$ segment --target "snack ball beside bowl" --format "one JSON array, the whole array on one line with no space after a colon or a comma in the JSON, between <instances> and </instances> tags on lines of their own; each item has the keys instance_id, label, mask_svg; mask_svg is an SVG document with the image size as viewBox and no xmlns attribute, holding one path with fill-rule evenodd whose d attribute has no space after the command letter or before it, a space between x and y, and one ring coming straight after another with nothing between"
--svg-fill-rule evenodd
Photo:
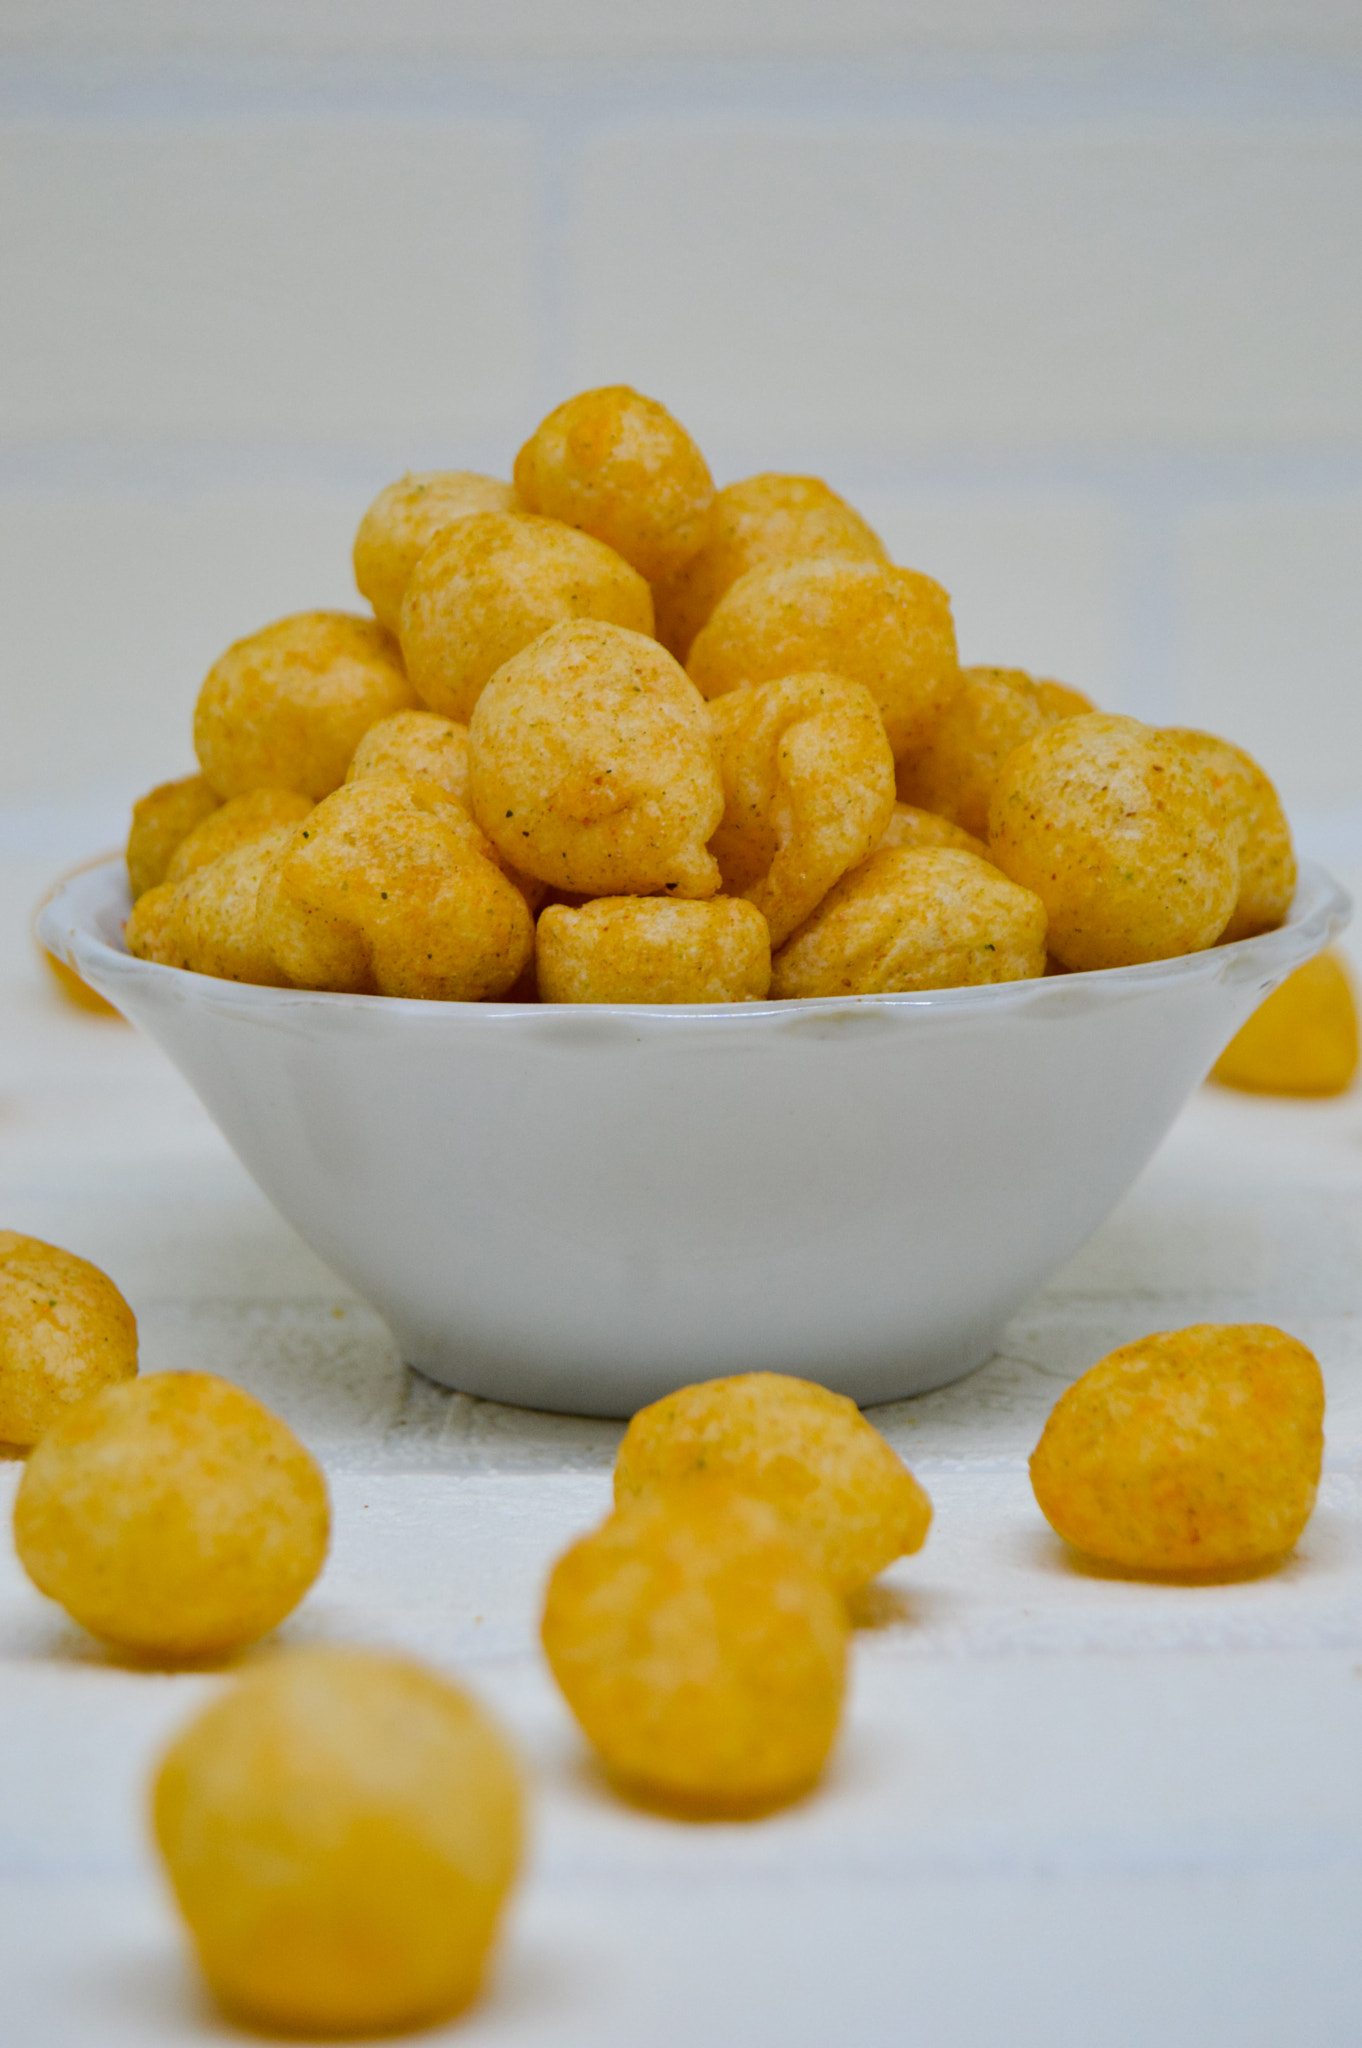
<instances>
[{"instance_id":1,"label":"snack ball beside bowl","mask_svg":"<svg viewBox=\"0 0 1362 2048\"><path fill-rule=\"evenodd\" d=\"M96 1267L77 1255L14 1231L0 1231L0 1444L32 1445L74 1406L102 1388L136 1377L138 1356L135 1316L113 1283Z\"/></svg>"}]
</instances>

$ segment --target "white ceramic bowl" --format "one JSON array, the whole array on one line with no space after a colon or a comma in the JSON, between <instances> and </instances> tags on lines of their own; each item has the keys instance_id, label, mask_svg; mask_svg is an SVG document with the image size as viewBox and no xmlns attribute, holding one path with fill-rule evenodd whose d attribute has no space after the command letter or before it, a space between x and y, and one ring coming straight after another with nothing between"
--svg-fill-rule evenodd
<instances>
[{"instance_id":1,"label":"white ceramic bowl","mask_svg":"<svg viewBox=\"0 0 1362 2048\"><path fill-rule=\"evenodd\" d=\"M1343 928L1350 900L1322 870L1306 864L1288 924L1257 939L1154 965L983 988L833 1000L682 1008L444 1004L245 987L131 959L120 941L129 895L118 861L74 877L42 913L42 941L160 1044L188 1079L252 1175L293 1226L390 1324L406 1361L442 1383L501 1401L618 1416L691 1379L768 1368L813 1378L868 1404L923 1391L963 1375L990 1355L1003 1322L1101 1223L1149 1158L1192 1089L1264 995Z\"/></svg>"}]
</instances>

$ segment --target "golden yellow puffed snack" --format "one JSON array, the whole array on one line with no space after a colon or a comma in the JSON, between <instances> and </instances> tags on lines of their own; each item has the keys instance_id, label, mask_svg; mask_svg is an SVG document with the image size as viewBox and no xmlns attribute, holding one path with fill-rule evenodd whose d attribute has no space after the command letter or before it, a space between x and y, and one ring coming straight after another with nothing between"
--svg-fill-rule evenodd
<instances>
[{"instance_id":1,"label":"golden yellow puffed snack","mask_svg":"<svg viewBox=\"0 0 1362 2048\"><path fill-rule=\"evenodd\" d=\"M1036 678L1034 685L1037 701L1047 718L1054 720L1090 713L1098 707L1083 692L1050 678Z\"/></svg>"},{"instance_id":2,"label":"golden yellow puffed snack","mask_svg":"<svg viewBox=\"0 0 1362 2048\"><path fill-rule=\"evenodd\" d=\"M896 1453L849 1399L812 1382L777 1374L756 1372L688 1386L636 1412L621 1444L615 1468L615 1497L618 1507L651 1491L708 1475L768 1504L800 1529L830 1581L845 1594L860 1588L898 1557L921 1549L931 1521L931 1502Z\"/></svg>"},{"instance_id":3,"label":"golden yellow puffed snack","mask_svg":"<svg viewBox=\"0 0 1362 2048\"><path fill-rule=\"evenodd\" d=\"M679 571L654 587L658 639L684 664L694 639L732 583L751 569L767 561L829 556L885 562L888 558L882 542L860 515L822 481L808 476L764 473L725 487L715 497L703 545Z\"/></svg>"},{"instance_id":4,"label":"golden yellow puffed snack","mask_svg":"<svg viewBox=\"0 0 1362 2048\"><path fill-rule=\"evenodd\" d=\"M262 929L258 913L260 887L292 839L296 824L273 827L174 883L163 884L140 897L123 931L127 950L136 958L197 973L256 986L288 986L291 978L278 961Z\"/></svg>"},{"instance_id":5,"label":"golden yellow puffed snack","mask_svg":"<svg viewBox=\"0 0 1362 2048\"><path fill-rule=\"evenodd\" d=\"M226 801L194 828L178 846L166 870L165 882L174 884L225 855L250 844L279 827L293 825L313 809L310 799L290 790L260 789Z\"/></svg>"},{"instance_id":6,"label":"golden yellow puffed snack","mask_svg":"<svg viewBox=\"0 0 1362 2048\"><path fill-rule=\"evenodd\" d=\"M605 544L558 521L520 515L487 515L464 521L437 538L414 571L402 613L401 644L413 686L427 707L453 720L468 721L484 687L495 672L552 627L577 619L596 619L652 636L652 596L643 577Z\"/></svg>"},{"instance_id":7,"label":"golden yellow puffed snack","mask_svg":"<svg viewBox=\"0 0 1362 2048\"><path fill-rule=\"evenodd\" d=\"M1324 1097L1340 1093L1352 1085L1359 1063L1359 1025L1351 978L1341 955L1332 948L1297 968L1262 1004L1227 1047L1212 1070L1213 1078L1225 1085L1253 1092Z\"/></svg>"},{"instance_id":8,"label":"golden yellow puffed snack","mask_svg":"<svg viewBox=\"0 0 1362 2048\"><path fill-rule=\"evenodd\" d=\"M949 848L882 849L838 884L773 959L772 997L805 998L974 986L1039 977L1046 967L1046 917L1039 898L972 854Z\"/></svg>"},{"instance_id":9,"label":"golden yellow puffed snack","mask_svg":"<svg viewBox=\"0 0 1362 2048\"><path fill-rule=\"evenodd\" d=\"M420 557L440 532L460 518L482 513L515 511L519 506L513 486L498 479L471 471L409 472L380 492L363 517L354 542L353 561L356 586L369 601L380 624L396 635L407 585Z\"/></svg>"},{"instance_id":10,"label":"golden yellow puffed snack","mask_svg":"<svg viewBox=\"0 0 1362 2048\"><path fill-rule=\"evenodd\" d=\"M948 597L938 584L916 572L876 563L823 558L765 564L747 572L731 586L692 645L687 671L704 696L712 699L745 683L766 682L797 672L833 670L863 684L878 704L895 760L922 749L959 682L955 638Z\"/></svg>"},{"instance_id":11,"label":"golden yellow puffed snack","mask_svg":"<svg viewBox=\"0 0 1362 2048\"><path fill-rule=\"evenodd\" d=\"M705 898L719 890L719 868L706 846L723 813L723 794L709 710L678 664L653 640L615 626L584 621L555 628L499 670L479 699L470 724L470 792L475 819L508 861L554 887L589 895L673 893L682 898Z\"/></svg>"},{"instance_id":12,"label":"golden yellow puffed snack","mask_svg":"<svg viewBox=\"0 0 1362 2048\"><path fill-rule=\"evenodd\" d=\"M897 794L904 802L944 816L979 839L987 835L989 802L1002 762L1017 745L1044 729L1050 721L1042 709L1032 679L1020 670L972 667L961 670L961 684L944 709L924 750L898 767Z\"/></svg>"},{"instance_id":13,"label":"golden yellow puffed snack","mask_svg":"<svg viewBox=\"0 0 1362 2048\"><path fill-rule=\"evenodd\" d=\"M226 799L259 788L292 789L316 801L340 785L360 738L376 721L415 703L394 640L377 623L343 612L308 612L285 618L234 644L213 666L201 689L194 716L194 746L205 776L219 796Z\"/></svg>"},{"instance_id":14,"label":"golden yellow puffed snack","mask_svg":"<svg viewBox=\"0 0 1362 2048\"><path fill-rule=\"evenodd\" d=\"M131 893L134 900L149 889L163 882L172 856L185 837L220 805L221 799L203 775L196 775L158 785L134 804L126 855Z\"/></svg>"},{"instance_id":15,"label":"golden yellow puffed snack","mask_svg":"<svg viewBox=\"0 0 1362 2048\"><path fill-rule=\"evenodd\" d=\"M477 1994L501 1914L523 1856L524 1794L516 1758L495 1724L467 1694L412 1659L346 1648L316 1647L281 1652L255 1666L197 1713L166 1750L153 1783L153 1818L157 1844L210 1987L230 2014L270 2033L343 2035L394 2032L447 2019Z\"/></svg>"},{"instance_id":16,"label":"golden yellow puffed snack","mask_svg":"<svg viewBox=\"0 0 1362 2048\"><path fill-rule=\"evenodd\" d=\"M1241 829L1201 764L1178 742L1131 718L1097 712L1059 722L1013 751L1001 768L990 807L988 846L1002 871L1040 896L1049 914L1049 951L1068 970L1102 969L1179 956L1213 945L1227 924L1238 894Z\"/></svg>"},{"instance_id":17,"label":"golden yellow puffed snack","mask_svg":"<svg viewBox=\"0 0 1362 2048\"><path fill-rule=\"evenodd\" d=\"M0 1230L0 1444L33 1445L70 1407L102 1387L134 1377L137 1371L137 1333L134 1315L113 1283L97 1268L77 1255L12 1231Z\"/></svg>"},{"instance_id":18,"label":"golden yellow puffed snack","mask_svg":"<svg viewBox=\"0 0 1362 2048\"><path fill-rule=\"evenodd\" d=\"M1324 1388L1318 1364L1305 1346L1272 1326L1204 1324L1151 1336L1115 1350L1069 1388L1053 1410L1029 1466L1036 1499L1053 1529L1082 1552L1116 1566L1150 1572L1188 1573L1242 1570L1281 1557L1294 1546L1313 1508L1323 1451Z\"/></svg>"},{"instance_id":19,"label":"golden yellow puffed snack","mask_svg":"<svg viewBox=\"0 0 1362 2048\"><path fill-rule=\"evenodd\" d=\"M575 1716L616 1784L632 1797L687 1817L738 1816L769 1810L806 1792L818 1777L835 1736L844 1692L847 1610L802 1537L772 1508L720 1482L698 1480L631 1500L559 1558L549 1582L541 1632L550 1666Z\"/></svg>"},{"instance_id":20,"label":"golden yellow puffed snack","mask_svg":"<svg viewBox=\"0 0 1362 2048\"><path fill-rule=\"evenodd\" d=\"M705 538L715 493L711 475L697 445L664 406L621 384L581 393L553 410L521 449L513 466L516 491L526 507L580 529L607 544L652 583L670 576L697 552Z\"/></svg>"},{"instance_id":21,"label":"golden yellow puffed snack","mask_svg":"<svg viewBox=\"0 0 1362 2048\"><path fill-rule=\"evenodd\" d=\"M770 938L764 917L749 902L721 895L698 903L651 897L600 897L579 908L551 906L541 914L535 935L538 996L545 1002L689 1004L762 1000L770 985Z\"/></svg>"},{"instance_id":22,"label":"golden yellow puffed snack","mask_svg":"<svg viewBox=\"0 0 1362 2048\"><path fill-rule=\"evenodd\" d=\"M1281 925L1288 913L1296 889L1297 870L1290 828L1273 784L1244 750L1227 741L1193 729L1165 728L1165 737L1179 741L1203 767L1234 818L1242 825L1239 890L1232 916L1220 935L1221 944L1248 938Z\"/></svg>"},{"instance_id":23,"label":"golden yellow puffed snack","mask_svg":"<svg viewBox=\"0 0 1362 2048\"><path fill-rule=\"evenodd\" d=\"M490 847L461 806L435 785L376 775L342 786L293 831L261 884L258 928L272 955L297 986L398 997L468 1002L500 994L514 983L533 951L533 922L524 898L493 860Z\"/></svg>"},{"instance_id":24,"label":"golden yellow puffed snack","mask_svg":"<svg viewBox=\"0 0 1362 2048\"><path fill-rule=\"evenodd\" d=\"M404 777L433 782L466 807L468 803L468 740L467 727L427 710L409 710L395 714L371 727L360 742L345 776L348 783L376 774L396 773Z\"/></svg>"},{"instance_id":25,"label":"golden yellow puffed snack","mask_svg":"<svg viewBox=\"0 0 1362 2048\"><path fill-rule=\"evenodd\" d=\"M743 687L715 699L712 709L724 788L725 812L711 843L727 891L745 896L766 917L772 946L778 946L812 912L834 883L875 849L888 825L894 807L894 764L876 703L864 686L833 672L814 672Z\"/></svg>"},{"instance_id":26,"label":"golden yellow puffed snack","mask_svg":"<svg viewBox=\"0 0 1362 2048\"><path fill-rule=\"evenodd\" d=\"M14 1504L14 1536L19 1558L34 1583L96 1636L149 1659L178 1663L222 1654L259 1638L293 1610L320 1572L328 1544L329 1514L325 1481L314 1459L282 1421L244 1391L208 1373L161 1373L106 1388L78 1404L47 1430L29 1458Z\"/></svg>"},{"instance_id":27,"label":"golden yellow puffed snack","mask_svg":"<svg viewBox=\"0 0 1362 2048\"><path fill-rule=\"evenodd\" d=\"M991 860L987 844L942 816L897 801L878 850L944 847L971 853L984 860Z\"/></svg>"}]
</instances>

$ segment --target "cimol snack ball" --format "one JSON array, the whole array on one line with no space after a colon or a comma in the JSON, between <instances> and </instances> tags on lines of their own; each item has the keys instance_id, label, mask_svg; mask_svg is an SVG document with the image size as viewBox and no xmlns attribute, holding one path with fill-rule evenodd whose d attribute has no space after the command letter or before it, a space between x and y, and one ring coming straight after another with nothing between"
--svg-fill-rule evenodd
<instances>
[{"instance_id":1,"label":"cimol snack ball","mask_svg":"<svg viewBox=\"0 0 1362 2048\"><path fill-rule=\"evenodd\" d=\"M1359 1062L1359 1025L1351 977L1340 954L1332 948L1296 970L1261 1005L1226 1048L1212 1071L1215 1080L1227 1086L1255 1093L1325 1097L1345 1092L1355 1079Z\"/></svg>"},{"instance_id":2,"label":"cimol snack ball","mask_svg":"<svg viewBox=\"0 0 1362 2048\"><path fill-rule=\"evenodd\" d=\"M399 629L403 600L414 568L436 537L457 520L480 513L503 513L520 509L512 485L478 472L458 471L410 472L380 492L364 516L354 542L353 563L356 585L372 606L379 623L395 636Z\"/></svg>"},{"instance_id":3,"label":"cimol snack ball","mask_svg":"<svg viewBox=\"0 0 1362 2048\"><path fill-rule=\"evenodd\" d=\"M544 1001L603 1003L703 1003L763 1000L769 991L771 976L770 935L763 915L745 900L718 895L701 902L627 896L595 899L576 908L551 904L539 918L536 947L538 991Z\"/></svg>"},{"instance_id":4,"label":"cimol snack ball","mask_svg":"<svg viewBox=\"0 0 1362 2048\"><path fill-rule=\"evenodd\" d=\"M70 1252L16 1232L0 1230L0 1444L33 1445L75 1405L101 1389L135 1377L139 1363L135 1316L113 1283L94 1265Z\"/></svg>"}]
</instances>

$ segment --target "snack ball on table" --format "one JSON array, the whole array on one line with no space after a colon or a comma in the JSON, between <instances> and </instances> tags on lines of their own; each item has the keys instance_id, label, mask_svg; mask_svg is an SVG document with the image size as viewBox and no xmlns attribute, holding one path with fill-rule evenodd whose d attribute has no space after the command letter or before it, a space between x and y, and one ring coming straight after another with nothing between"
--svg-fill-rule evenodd
<instances>
[{"instance_id":1,"label":"snack ball on table","mask_svg":"<svg viewBox=\"0 0 1362 2048\"><path fill-rule=\"evenodd\" d=\"M1359 1062L1359 1026L1351 979L1341 955L1331 948L1295 970L1258 1008L1224 1051L1212 1071L1213 1078L1224 1085L1252 1092L1307 1096L1328 1096L1343 1092L1354 1082Z\"/></svg>"},{"instance_id":2,"label":"snack ball on table","mask_svg":"<svg viewBox=\"0 0 1362 2048\"><path fill-rule=\"evenodd\" d=\"M922 749L960 681L949 600L941 586L916 572L878 563L828 558L769 563L748 571L731 586L692 645L686 669L704 696L713 699L746 683L769 682L794 673L832 670L864 685L878 705L895 760Z\"/></svg>"},{"instance_id":3,"label":"snack ball on table","mask_svg":"<svg viewBox=\"0 0 1362 2048\"><path fill-rule=\"evenodd\" d=\"M427 710L411 710L396 713L372 726L359 743L346 774L347 784L378 774L396 773L403 778L433 782L466 807L468 803L468 740L467 727Z\"/></svg>"},{"instance_id":4,"label":"snack ball on table","mask_svg":"<svg viewBox=\"0 0 1362 2048\"><path fill-rule=\"evenodd\" d=\"M1297 869L1290 827L1272 782L1244 750L1216 736L1189 729L1165 728L1164 737L1178 742L1201 764L1242 830L1239 891L1231 917L1220 935L1219 943L1229 943L1277 928L1287 916L1296 889Z\"/></svg>"},{"instance_id":5,"label":"snack ball on table","mask_svg":"<svg viewBox=\"0 0 1362 2048\"><path fill-rule=\"evenodd\" d=\"M654 640L618 627L585 621L555 628L499 670L479 699L470 724L470 791L475 819L509 862L556 888L580 895L672 894L689 900L717 893L721 874L706 845L723 815L723 792L709 709L677 663Z\"/></svg>"},{"instance_id":6,"label":"snack ball on table","mask_svg":"<svg viewBox=\"0 0 1362 2048\"><path fill-rule=\"evenodd\" d=\"M706 537L715 496L713 480L698 446L663 405L622 384L584 392L560 405L545 419L517 455L513 471L517 494L528 509L581 529L611 547L652 584L665 580L696 554Z\"/></svg>"},{"instance_id":7,"label":"snack ball on table","mask_svg":"<svg viewBox=\"0 0 1362 2048\"><path fill-rule=\"evenodd\" d=\"M125 944L133 957L197 973L256 986L288 986L290 978L270 946L259 917L259 890L290 843L297 826L280 824L190 873L179 883L166 883L140 897L124 929Z\"/></svg>"},{"instance_id":8,"label":"snack ball on table","mask_svg":"<svg viewBox=\"0 0 1362 2048\"><path fill-rule=\"evenodd\" d=\"M793 674L774 682L745 686L715 699L712 710L724 787L725 813L711 843L728 891L745 896L764 916L776 947L811 913L835 882L877 848L894 808L894 764L877 706L866 687L832 672Z\"/></svg>"},{"instance_id":9,"label":"snack ball on table","mask_svg":"<svg viewBox=\"0 0 1362 2048\"><path fill-rule=\"evenodd\" d=\"M194 744L203 774L221 799L261 788L290 789L316 801L340 785L359 740L373 723L415 703L395 642L377 623L343 612L308 612L285 618L234 644L211 669L201 689L194 716Z\"/></svg>"},{"instance_id":10,"label":"snack ball on table","mask_svg":"<svg viewBox=\"0 0 1362 2048\"><path fill-rule=\"evenodd\" d=\"M1204 768L1180 742L1131 718L1095 713L1062 721L1015 749L1002 765L990 807L990 856L1006 874L1041 897L1049 919L1049 949L1061 966L1072 971L1097 970L1186 955L1214 944L1226 926L1239 893L1241 828Z\"/></svg>"},{"instance_id":11,"label":"snack ball on table","mask_svg":"<svg viewBox=\"0 0 1362 2048\"><path fill-rule=\"evenodd\" d=\"M198 1712L167 1748L153 1782L153 1820L157 1844L210 1988L231 2015L262 2031L329 2036L394 2032L437 2022L463 2009L477 1993L523 1850L524 1798L520 1770L508 1743L483 1710L458 1688L411 1659L346 1648L318 1647L281 1652L255 1666Z\"/></svg>"},{"instance_id":12,"label":"snack ball on table","mask_svg":"<svg viewBox=\"0 0 1362 2048\"><path fill-rule=\"evenodd\" d=\"M987 844L940 815L897 801L877 851L898 848L946 848L972 853L979 859L991 860Z\"/></svg>"},{"instance_id":13,"label":"snack ball on table","mask_svg":"<svg viewBox=\"0 0 1362 2048\"><path fill-rule=\"evenodd\" d=\"M175 851L166 870L165 882L173 885L221 857L254 842L279 827L290 826L309 814L313 806L310 799L290 790L259 789L223 803L188 834Z\"/></svg>"},{"instance_id":14,"label":"snack ball on table","mask_svg":"<svg viewBox=\"0 0 1362 2048\"><path fill-rule=\"evenodd\" d=\"M0 1230L0 1444L32 1445L75 1404L103 1387L136 1377L138 1356L136 1319L116 1287L100 1270L79 1256L16 1232Z\"/></svg>"},{"instance_id":15,"label":"snack ball on table","mask_svg":"<svg viewBox=\"0 0 1362 2048\"><path fill-rule=\"evenodd\" d=\"M802 1795L817 1781L836 1733L844 1690L848 1620L845 1605L801 1535L766 1503L712 1478L649 1493L620 1506L599 1529L575 1543L558 1561L549 1581L541 1630L548 1661L573 1713L618 1788L644 1803L687 1817L737 1817L767 1811Z\"/></svg>"},{"instance_id":16,"label":"snack ball on table","mask_svg":"<svg viewBox=\"0 0 1362 2048\"><path fill-rule=\"evenodd\" d=\"M482 513L514 512L519 506L513 486L498 479L471 471L434 471L408 473L381 491L363 517L354 542L353 561L356 586L371 605L380 624L394 635L398 632L405 591L418 561L440 532L459 519Z\"/></svg>"},{"instance_id":17,"label":"snack ball on table","mask_svg":"<svg viewBox=\"0 0 1362 2048\"><path fill-rule=\"evenodd\" d=\"M158 785L134 804L126 855L130 889L134 901L149 889L163 882L172 856L188 834L220 805L222 799L203 775L196 775Z\"/></svg>"},{"instance_id":18,"label":"snack ball on table","mask_svg":"<svg viewBox=\"0 0 1362 2048\"><path fill-rule=\"evenodd\" d=\"M920 1550L931 1522L931 1502L898 1456L849 1399L808 1381L759 1371L688 1386L635 1413L619 1449L613 1481L619 1508L660 1488L672 1488L708 1474L769 1505L800 1530L830 1582L842 1593L857 1591L897 1557Z\"/></svg>"},{"instance_id":19,"label":"snack ball on table","mask_svg":"<svg viewBox=\"0 0 1362 2048\"><path fill-rule=\"evenodd\" d=\"M178 1663L219 1656L258 1639L290 1613L314 1582L325 1558L330 1530L325 1480L315 1461L284 1423L244 1391L210 1374L175 1371L106 1388L83 1401L47 1430L28 1460L14 1504L14 1539L20 1560L34 1584L101 1640L152 1662Z\"/></svg>"},{"instance_id":20,"label":"snack ball on table","mask_svg":"<svg viewBox=\"0 0 1362 2048\"><path fill-rule=\"evenodd\" d=\"M748 902L723 895L697 901L627 896L597 898L578 908L552 905L541 913L535 938L538 995L546 1002L687 1004L760 1000L768 994L771 976L770 938L764 917Z\"/></svg>"},{"instance_id":21,"label":"snack ball on table","mask_svg":"<svg viewBox=\"0 0 1362 2048\"><path fill-rule=\"evenodd\" d=\"M976 667L962 669L960 686L942 713L924 750L899 768L896 793L905 802L943 816L979 839L987 836L989 803L1001 764L1014 748L1046 728L1050 721L1042 709L1032 679L1022 671Z\"/></svg>"},{"instance_id":22,"label":"snack ball on table","mask_svg":"<svg viewBox=\"0 0 1362 2048\"><path fill-rule=\"evenodd\" d=\"M402 614L401 646L414 689L428 708L452 720L467 722L487 682L496 671L552 627L577 619L596 619L652 636L652 598L645 579L610 547L558 521L523 515L485 515L461 522L437 538L413 572Z\"/></svg>"},{"instance_id":23,"label":"snack ball on table","mask_svg":"<svg viewBox=\"0 0 1362 2048\"><path fill-rule=\"evenodd\" d=\"M1055 1406L1030 1463L1035 1499L1055 1531L1082 1553L1117 1567L1150 1572L1189 1573L1245 1570L1281 1558L1294 1546L1314 1506L1323 1449L1324 1387L1317 1362L1305 1346L1272 1326L1205 1324L1145 1338L1115 1350L1070 1387Z\"/></svg>"}]
</instances>

